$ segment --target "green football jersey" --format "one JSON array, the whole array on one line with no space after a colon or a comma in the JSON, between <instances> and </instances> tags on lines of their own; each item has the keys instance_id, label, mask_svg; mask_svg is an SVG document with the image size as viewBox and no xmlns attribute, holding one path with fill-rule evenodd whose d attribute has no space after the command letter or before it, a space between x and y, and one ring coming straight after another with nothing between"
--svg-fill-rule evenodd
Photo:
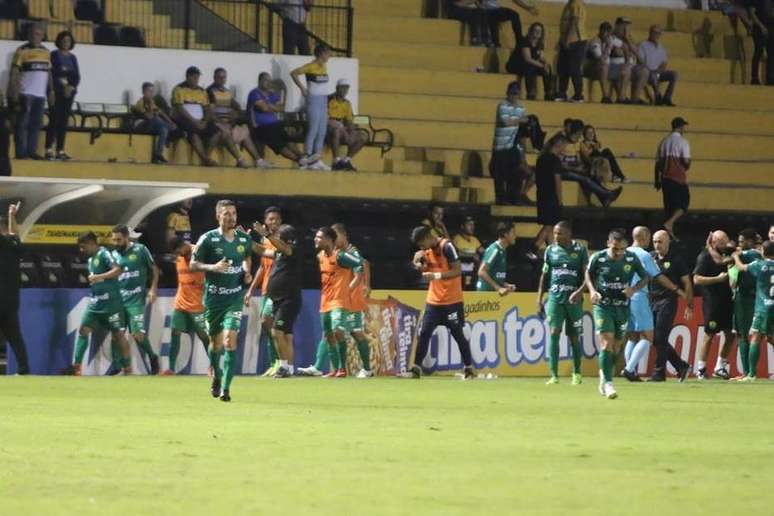
<instances>
[{"instance_id":1,"label":"green football jersey","mask_svg":"<svg viewBox=\"0 0 774 516\"><path fill-rule=\"evenodd\" d=\"M121 267L123 271L118 280L121 297L124 305L131 304L140 304L145 305L147 291L148 275L152 270L154 263L153 258L149 250L143 245L138 243L134 243L129 245L125 251L121 251L117 249L112 251L112 255L116 263Z\"/></svg>"},{"instance_id":2,"label":"green football jersey","mask_svg":"<svg viewBox=\"0 0 774 516\"><path fill-rule=\"evenodd\" d=\"M591 258L588 270L595 287L601 296L600 305L607 306L628 306L629 302L624 292L630 284L635 274L642 278L651 278L635 254L627 250L622 258L618 260L611 260L607 248L594 254Z\"/></svg>"},{"instance_id":3,"label":"green football jersey","mask_svg":"<svg viewBox=\"0 0 774 516\"><path fill-rule=\"evenodd\" d=\"M748 272L743 272L739 271L736 282L735 296L741 296L745 298L753 298L756 293L756 279ZM740 258L743 263L749 264L763 258L761 254L756 250L750 249L740 253Z\"/></svg>"},{"instance_id":4,"label":"green football jersey","mask_svg":"<svg viewBox=\"0 0 774 516\"><path fill-rule=\"evenodd\" d=\"M113 314L121 310L121 300L118 280L114 278L95 283L90 286L91 294L89 305L89 310L95 313ZM116 263L110 252L101 246L96 253L88 261L88 268L89 274L103 274L108 272L113 269Z\"/></svg>"},{"instance_id":5,"label":"green football jersey","mask_svg":"<svg viewBox=\"0 0 774 516\"><path fill-rule=\"evenodd\" d=\"M199 262L210 265L218 262L225 258L231 265L225 273L213 272L206 272L203 303L207 309L220 308L225 308L242 302L243 291L245 287L243 283L244 274L243 261L252 255L252 239L247 233L236 230L232 241L225 240L219 228L205 233L198 240L194 254L194 259Z\"/></svg>"},{"instance_id":6,"label":"green football jersey","mask_svg":"<svg viewBox=\"0 0 774 516\"><path fill-rule=\"evenodd\" d=\"M490 276L496 282L501 285L505 284L507 277L507 254L506 249L501 246L498 241L494 241L486 250L483 257L483 263L487 264L487 269ZM476 284L476 291L495 291L490 285L479 277Z\"/></svg>"},{"instance_id":7,"label":"green football jersey","mask_svg":"<svg viewBox=\"0 0 774 516\"><path fill-rule=\"evenodd\" d=\"M770 310L774 307L774 260L770 259L762 259L751 263L748 267L748 271L756 282L756 291L755 312L764 313Z\"/></svg>"},{"instance_id":8,"label":"green football jersey","mask_svg":"<svg viewBox=\"0 0 774 516\"><path fill-rule=\"evenodd\" d=\"M584 270L588 262L588 250L582 245L573 240L568 249L556 243L548 247L545 252L543 270L549 284L548 291L550 299L557 303L569 303L569 296L581 286L584 280Z\"/></svg>"}]
</instances>

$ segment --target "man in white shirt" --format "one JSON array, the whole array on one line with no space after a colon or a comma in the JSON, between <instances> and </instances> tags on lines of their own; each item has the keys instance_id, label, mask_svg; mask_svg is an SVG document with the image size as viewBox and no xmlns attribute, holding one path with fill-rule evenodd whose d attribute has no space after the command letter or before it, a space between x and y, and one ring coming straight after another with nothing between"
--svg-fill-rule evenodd
<instances>
[{"instance_id":1,"label":"man in white shirt","mask_svg":"<svg viewBox=\"0 0 774 516\"><path fill-rule=\"evenodd\" d=\"M649 30L649 39L640 43L638 50L639 56L642 63L642 72L648 74L647 82L654 88L656 105L673 106L672 97L678 77L677 72L667 69L667 54L666 50L659 42L662 31L661 27L657 25L652 25ZM660 92L660 82L669 82L663 97Z\"/></svg>"},{"instance_id":2,"label":"man in white shirt","mask_svg":"<svg viewBox=\"0 0 774 516\"><path fill-rule=\"evenodd\" d=\"M687 172L691 164L690 145L683 135L688 122L681 117L675 117L671 124L672 130L671 134L662 140L659 145L656 159L654 187L658 190L662 190L665 211L667 218L663 225L674 241L678 241L674 234L674 224L688 209L690 201L690 194L687 182Z\"/></svg>"}]
</instances>

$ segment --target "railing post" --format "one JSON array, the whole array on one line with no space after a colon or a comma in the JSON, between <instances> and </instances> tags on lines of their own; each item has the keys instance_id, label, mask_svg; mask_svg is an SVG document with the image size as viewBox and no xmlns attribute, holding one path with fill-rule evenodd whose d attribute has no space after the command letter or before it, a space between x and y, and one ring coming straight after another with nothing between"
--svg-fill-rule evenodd
<instances>
[{"instance_id":1,"label":"railing post","mask_svg":"<svg viewBox=\"0 0 774 516\"><path fill-rule=\"evenodd\" d=\"M273 53L273 30L274 14L273 10L270 6L266 6L268 7L268 43L267 47L269 53Z\"/></svg>"},{"instance_id":2,"label":"railing post","mask_svg":"<svg viewBox=\"0 0 774 516\"><path fill-rule=\"evenodd\" d=\"M256 21L255 26L255 40L256 44L261 45L260 42L260 4L259 0L255 0L254 3L256 12L255 13L255 17Z\"/></svg>"},{"instance_id":3,"label":"railing post","mask_svg":"<svg viewBox=\"0 0 774 516\"><path fill-rule=\"evenodd\" d=\"M353 24L354 18L353 13L353 9L350 5L347 9L347 48L346 46L347 53L347 57L352 57L353 37Z\"/></svg>"},{"instance_id":4,"label":"railing post","mask_svg":"<svg viewBox=\"0 0 774 516\"><path fill-rule=\"evenodd\" d=\"M189 45L191 22L191 0L185 0L184 11L184 48L189 49Z\"/></svg>"}]
</instances>

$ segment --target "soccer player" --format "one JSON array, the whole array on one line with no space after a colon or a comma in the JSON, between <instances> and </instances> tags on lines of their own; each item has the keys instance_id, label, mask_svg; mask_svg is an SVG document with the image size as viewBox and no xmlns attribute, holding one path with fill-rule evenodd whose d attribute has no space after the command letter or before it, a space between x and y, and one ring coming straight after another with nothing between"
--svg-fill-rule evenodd
<instances>
[{"instance_id":1,"label":"soccer player","mask_svg":"<svg viewBox=\"0 0 774 516\"><path fill-rule=\"evenodd\" d=\"M205 274L201 272L191 272L190 267L194 246L184 239L184 237L178 236L173 241L171 248L177 256L176 265L178 284L173 313L171 319L171 341L169 355L169 368L162 374L167 375L175 375L176 362L180 347L180 335L187 332L194 341L194 334L199 337L206 351L209 347L209 339L206 328L202 301L205 278Z\"/></svg>"},{"instance_id":2,"label":"soccer player","mask_svg":"<svg viewBox=\"0 0 774 516\"><path fill-rule=\"evenodd\" d=\"M749 336L755 310L756 294L756 282L749 272L743 271L733 267L729 272L733 294L734 305L733 328L737 336L742 368L742 375L732 380L741 380L750 376L751 370L749 366L750 347ZM749 228L741 231L738 236L738 254L742 263L749 264L764 257L756 248L760 237L754 229Z\"/></svg>"},{"instance_id":3,"label":"soccer player","mask_svg":"<svg viewBox=\"0 0 774 516\"><path fill-rule=\"evenodd\" d=\"M421 364L427 353L432 335L436 327L443 325L447 327L458 346L464 364L463 379L475 378L469 341L464 334L464 309L460 260L456 250L448 237L440 238L434 235L429 227L424 225L413 228L411 241L419 248L412 261L413 265L429 283L425 309L419 331L418 341L414 356L414 363L409 372L403 376L418 379L422 377Z\"/></svg>"},{"instance_id":4,"label":"soccer player","mask_svg":"<svg viewBox=\"0 0 774 516\"><path fill-rule=\"evenodd\" d=\"M274 376L279 366L278 356L272 335L273 321L272 315L273 311L273 304L267 293L269 278L271 274L274 262L273 253L276 249L268 237L264 237L262 243L265 251L273 251L264 254L261 258L260 266L245 296L245 305L249 307L249 301L258 285L261 284L261 304L259 309L261 318L262 336L266 336L265 340L269 366L262 376ZM282 223L282 216L280 208L272 206L264 210L264 225L270 234L277 232Z\"/></svg>"},{"instance_id":5,"label":"soccer player","mask_svg":"<svg viewBox=\"0 0 774 516\"><path fill-rule=\"evenodd\" d=\"M762 338L766 336L769 343L774 343L774 241L770 240L763 243L763 259L758 260L751 263L744 263L739 253L734 254L735 263L740 272L748 273L756 280L756 289L755 312L750 331L749 369L746 378L740 381L750 382L756 380Z\"/></svg>"},{"instance_id":6,"label":"soccer player","mask_svg":"<svg viewBox=\"0 0 774 516\"><path fill-rule=\"evenodd\" d=\"M96 235L91 231L80 235L78 239L79 252L88 257L88 280L90 284L91 294L89 304L82 318L76 343L72 370L74 375L80 376L82 371L82 362L87 349L89 336L93 330L101 328L110 331L121 352L120 365L124 374L131 374L129 346L125 333L125 323L123 317L123 309L119 287L118 280L123 271L109 251L98 244Z\"/></svg>"},{"instance_id":7,"label":"soccer player","mask_svg":"<svg viewBox=\"0 0 774 516\"><path fill-rule=\"evenodd\" d=\"M150 359L150 374L155 375L159 373L159 363L158 356L154 351L146 336L145 317L146 301L151 304L157 299L157 289L159 278L159 271L149 250L142 244L129 242L129 228L125 225L117 225L112 230L112 240L115 248L112 252L114 260L123 271L118 280L123 305L124 319L127 323L129 332L137 345ZM147 288L149 271L151 275L151 287Z\"/></svg>"},{"instance_id":8,"label":"soccer player","mask_svg":"<svg viewBox=\"0 0 774 516\"><path fill-rule=\"evenodd\" d=\"M713 374L723 379L729 379L729 374L726 368L728 363L727 358L733 348L735 338L732 332L733 320L733 296L729 281L727 266L731 264L730 259L724 259L718 264L719 257L728 257L730 249L728 235L723 231L718 230L713 232L708 240L707 247L699 255L693 273L694 284L703 288L703 315L705 327L705 336L699 347L697 355L697 378L701 381L709 378L706 369L706 362L711 344L714 338L718 333L722 333L725 338L721 346Z\"/></svg>"},{"instance_id":9,"label":"soccer player","mask_svg":"<svg viewBox=\"0 0 774 516\"><path fill-rule=\"evenodd\" d=\"M553 227L554 243L546 248L542 272L538 287L537 304L538 313L546 317L550 331L549 364L551 375L546 384L558 384L559 345L563 327L570 342L573 358L572 385L580 385L582 381L581 363L582 359L582 351L580 341L580 334L582 327L583 309L582 305L586 267L588 263L588 251L584 246L572 239L572 231L570 223L566 221L561 221ZM548 302L544 304L543 298L548 286Z\"/></svg>"},{"instance_id":10,"label":"soccer player","mask_svg":"<svg viewBox=\"0 0 774 516\"><path fill-rule=\"evenodd\" d=\"M507 272L507 248L514 244L516 239L515 230L515 225L502 222L497 225L496 231L498 239L488 246L484 254L483 260L478 270L478 279L476 285L476 291L482 291L497 292L499 296L504 296L516 290L515 285L506 282Z\"/></svg>"},{"instance_id":11,"label":"soccer player","mask_svg":"<svg viewBox=\"0 0 774 516\"><path fill-rule=\"evenodd\" d=\"M622 374L626 379L632 382L642 382L636 370L641 360L647 355L650 345L654 339L654 319L649 300L648 286L646 285L631 297L629 306L630 314L627 331L627 341L624 349L625 365ZM666 275L662 275L661 270L651 255L646 249L651 241L651 232L646 226L636 226L632 232L633 245L626 250L635 255L653 280L657 281L667 290L674 292L679 296L685 297L685 292L673 283ZM636 274L632 279L632 285L638 284L640 278Z\"/></svg>"},{"instance_id":12,"label":"soccer player","mask_svg":"<svg viewBox=\"0 0 774 516\"><path fill-rule=\"evenodd\" d=\"M196 245L189 266L190 272L205 272L205 292L204 297L205 321L210 339L209 353L210 363L213 370L213 378L210 390L212 396L224 402L231 402L230 387L236 369L236 351L238 344L237 338L241 325L244 287L251 283L251 259L253 243L249 234L237 229L237 211L235 203L230 200L218 200L215 210L219 227L203 234ZM220 354L225 349L224 370L220 370Z\"/></svg>"},{"instance_id":13,"label":"soccer player","mask_svg":"<svg viewBox=\"0 0 774 516\"><path fill-rule=\"evenodd\" d=\"M620 351L629 320L629 301L635 293L645 287L650 279L650 275L644 268L635 254L627 250L627 243L624 230L614 229L608 235L607 248L594 254L591 258L585 277L593 308L593 314L596 326L596 332L600 338L600 347L599 358L600 374L599 393L609 399L617 399L617 393L613 386L613 369L615 362L615 355ZM641 278L635 285L631 282L635 274Z\"/></svg>"}]
</instances>

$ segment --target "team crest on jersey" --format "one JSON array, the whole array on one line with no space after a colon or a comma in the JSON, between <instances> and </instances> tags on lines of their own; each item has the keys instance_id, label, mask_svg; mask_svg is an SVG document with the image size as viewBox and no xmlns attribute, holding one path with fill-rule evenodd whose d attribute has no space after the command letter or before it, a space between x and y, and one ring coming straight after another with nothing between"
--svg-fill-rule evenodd
<instances>
[{"instance_id":1,"label":"team crest on jersey","mask_svg":"<svg viewBox=\"0 0 774 516\"><path fill-rule=\"evenodd\" d=\"M671 262L664 262L664 267L665 269L669 269L671 266Z\"/></svg>"},{"instance_id":2,"label":"team crest on jersey","mask_svg":"<svg viewBox=\"0 0 774 516\"><path fill-rule=\"evenodd\" d=\"M131 254L128 256L128 260L133 262L137 260L137 256L135 254Z\"/></svg>"},{"instance_id":3,"label":"team crest on jersey","mask_svg":"<svg viewBox=\"0 0 774 516\"><path fill-rule=\"evenodd\" d=\"M627 264L625 265L624 266L624 271L628 273L629 272L631 271L632 267L631 265Z\"/></svg>"},{"instance_id":4,"label":"team crest on jersey","mask_svg":"<svg viewBox=\"0 0 774 516\"><path fill-rule=\"evenodd\" d=\"M574 252L571 255L572 258L574 259L578 258L578 253Z\"/></svg>"},{"instance_id":5,"label":"team crest on jersey","mask_svg":"<svg viewBox=\"0 0 774 516\"><path fill-rule=\"evenodd\" d=\"M94 257L96 258L93 258L93 263L94 267L98 267L100 264L100 259L98 257Z\"/></svg>"},{"instance_id":6,"label":"team crest on jersey","mask_svg":"<svg viewBox=\"0 0 774 516\"><path fill-rule=\"evenodd\" d=\"M238 245L237 248L237 252L241 254L244 253L245 249L246 248L242 245Z\"/></svg>"},{"instance_id":7,"label":"team crest on jersey","mask_svg":"<svg viewBox=\"0 0 774 516\"><path fill-rule=\"evenodd\" d=\"M709 324L710 329L714 329L713 330L717 327L717 322L715 321L709 321L708 326Z\"/></svg>"}]
</instances>

